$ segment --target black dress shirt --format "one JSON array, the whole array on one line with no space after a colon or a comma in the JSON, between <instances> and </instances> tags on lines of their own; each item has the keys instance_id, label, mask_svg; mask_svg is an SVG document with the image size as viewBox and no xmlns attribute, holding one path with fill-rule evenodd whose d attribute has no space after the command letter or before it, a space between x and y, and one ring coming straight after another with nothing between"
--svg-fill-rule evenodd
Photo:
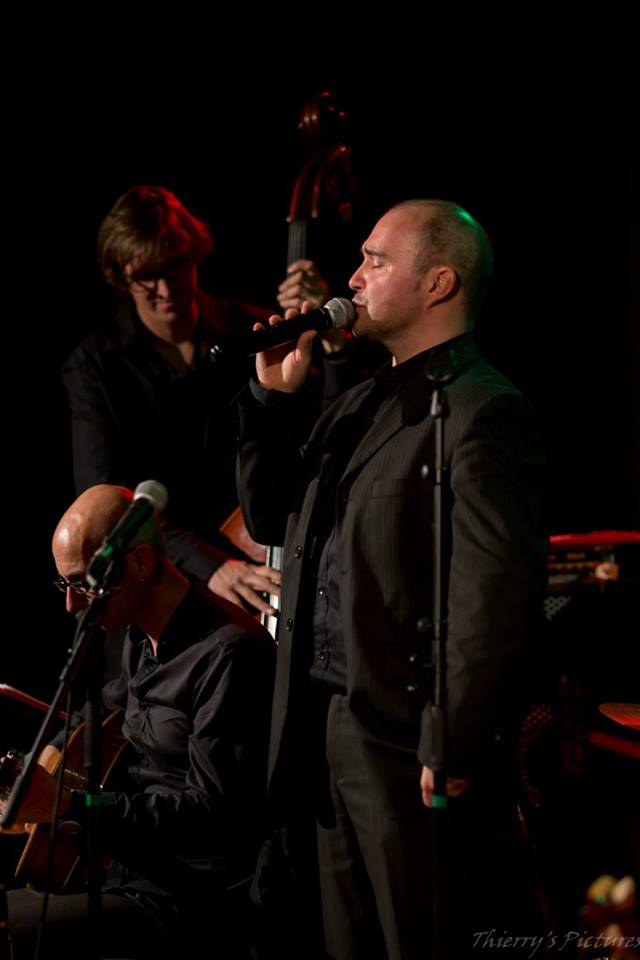
<instances>
[{"instance_id":1,"label":"black dress shirt","mask_svg":"<svg viewBox=\"0 0 640 960\"><path fill-rule=\"evenodd\" d=\"M132 300L124 301L114 319L91 332L67 359L61 370L70 405L75 485L78 493L97 483L121 484L133 489L142 481L155 478L166 486L169 493L165 532L169 556L181 569L205 582L228 556L243 556L219 531L220 526L238 504L235 483L236 429L232 401L247 379L250 366L245 357L229 352L220 363L213 364L208 351L217 340L236 330L250 330L252 323L266 315L264 310L199 294L199 313L192 366L178 373L155 348L153 336L139 320Z\"/></svg>"},{"instance_id":2,"label":"black dress shirt","mask_svg":"<svg viewBox=\"0 0 640 960\"><path fill-rule=\"evenodd\" d=\"M239 610L236 623L230 622L210 594L193 587L172 616L153 655L148 639L132 627L125 642L122 675L106 686L103 696L106 709L124 708L123 732L132 746L123 790L102 792L101 825L105 850L117 862L111 873L111 883L158 903L166 894L177 907L191 909L252 869L260 836L266 750L273 676L274 646L270 636Z\"/></svg>"},{"instance_id":3,"label":"black dress shirt","mask_svg":"<svg viewBox=\"0 0 640 960\"><path fill-rule=\"evenodd\" d=\"M338 436L319 479L319 492L311 525L313 540L305 571L305 581L308 591L306 606L310 612L313 641L313 658L310 671L311 681L325 685L337 692L346 693L347 667L347 654L343 638L338 569L336 526L336 498L337 488L349 461L375 421L381 407L395 392L398 386L422 362L422 354L394 367L388 363L375 375L372 388L360 408L356 419L349 422L349 430ZM251 390L254 398L263 403L296 403L296 398L274 391L269 391L252 381Z\"/></svg>"}]
</instances>

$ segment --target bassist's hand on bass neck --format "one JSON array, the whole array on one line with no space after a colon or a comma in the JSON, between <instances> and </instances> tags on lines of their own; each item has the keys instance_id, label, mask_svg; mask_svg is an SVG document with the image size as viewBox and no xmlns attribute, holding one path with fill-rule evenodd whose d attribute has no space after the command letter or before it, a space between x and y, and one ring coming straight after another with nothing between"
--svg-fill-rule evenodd
<instances>
[{"instance_id":1,"label":"bassist's hand on bass neck","mask_svg":"<svg viewBox=\"0 0 640 960\"><path fill-rule=\"evenodd\" d=\"M328 283L320 273L312 260L304 259L298 259L289 264L285 280L279 285L277 299L280 307L284 310L294 307L299 309L304 301L309 301L312 307L316 309L324 305L330 296Z\"/></svg>"},{"instance_id":2,"label":"bassist's hand on bass neck","mask_svg":"<svg viewBox=\"0 0 640 960\"><path fill-rule=\"evenodd\" d=\"M306 300L314 310L322 307L330 298L330 292L328 283L319 271L312 260L304 259L297 259L289 265L286 279L279 285L277 298L280 306L284 311L290 308L300 308ZM322 347L325 353L335 353L344 349L348 341L348 337L345 331L341 329L335 328L324 332L321 338Z\"/></svg>"}]
</instances>

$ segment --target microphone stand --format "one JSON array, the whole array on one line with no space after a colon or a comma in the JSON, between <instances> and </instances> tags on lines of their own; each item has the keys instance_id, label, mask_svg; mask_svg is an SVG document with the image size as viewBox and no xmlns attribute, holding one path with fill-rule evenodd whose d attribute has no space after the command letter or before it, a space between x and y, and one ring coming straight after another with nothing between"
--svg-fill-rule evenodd
<instances>
[{"instance_id":1,"label":"microphone stand","mask_svg":"<svg viewBox=\"0 0 640 960\"><path fill-rule=\"evenodd\" d=\"M100 817L102 753L101 722L101 696L104 666L102 645L96 644L87 660L85 717L84 762L86 781L85 793L86 815L86 840L85 853L88 876L87 890L88 900L89 960L100 958L99 941L100 922L102 911L102 879L101 870L102 848L100 837ZM100 624L103 620L105 603L101 603ZM91 636L95 636L95 630L91 627Z\"/></svg>"},{"instance_id":2,"label":"microphone stand","mask_svg":"<svg viewBox=\"0 0 640 960\"><path fill-rule=\"evenodd\" d=\"M445 891L447 859L446 840L448 799L447 794L447 684L446 680L447 606L447 587L448 581L445 554L443 477L446 471L444 460L444 422L449 413L444 387L452 378L452 374L437 375L429 373L427 378L434 383L430 412L435 424L435 461L432 480L433 492L433 637L434 694L430 707L432 740L431 755L434 783L432 800L433 848L432 867L433 889L432 897L433 915L433 960L443 960L447 955L446 937L448 932ZM424 479L431 473L425 464L421 470Z\"/></svg>"},{"instance_id":3,"label":"microphone stand","mask_svg":"<svg viewBox=\"0 0 640 960\"><path fill-rule=\"evenodd\" d=\"M21 806L35 766L42 751L49 742L62 705L84 667L87 692L85 710L84 763L86 774L86 787L85 800L87 811L85 825L89 932L87 960L99 960L100 953L98 941L102 906L101 853L99 838L99 820L101 776L101 715L102 661L100 644L95 640L103 621L106 607L111 591L121 577L122 565L117 558L110 566L79 620L70 656L59 677L59 685L29 754L8 798L1 822L3 826L10 826L19 818ZM62 765L58 775L64 776Z\"/></svg>"}]
</instances>

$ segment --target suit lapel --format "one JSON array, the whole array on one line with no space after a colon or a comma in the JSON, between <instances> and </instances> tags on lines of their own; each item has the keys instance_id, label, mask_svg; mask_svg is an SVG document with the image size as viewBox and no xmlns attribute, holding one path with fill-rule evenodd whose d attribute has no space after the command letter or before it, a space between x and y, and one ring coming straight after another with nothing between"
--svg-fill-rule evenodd
<instances>
[{"instance_id":1,"label":"suit lapel","mask_svg":"<svg viewBox=\"0 0 640 960\"><path fill-rule=\"evenodd\" d=\"M429 404L433 386L423 377L402 385L383 401L368 432L356 448L343 474L343 480L347 479L349 475L358 470L386 443L401 429L404 424Z\"/></svg>"},{"instance_id":2,"label":"suit lapel","mask_svg":"<svg viewBox=\"0 0 640 960\"><path fill-rule=\"evenodd\" d=\"M419 415L424 415L431 402L435 381L447 384L454 380L460 372L480 355L472 335L468 334L426 352L422 361L417 367L413 374L403 380L382 403L368 432L356 448L343 475L344 481L368 460L408 422ZM367 401L368 394L361 400L361 404Z\"/></svg>"}]
</instances>

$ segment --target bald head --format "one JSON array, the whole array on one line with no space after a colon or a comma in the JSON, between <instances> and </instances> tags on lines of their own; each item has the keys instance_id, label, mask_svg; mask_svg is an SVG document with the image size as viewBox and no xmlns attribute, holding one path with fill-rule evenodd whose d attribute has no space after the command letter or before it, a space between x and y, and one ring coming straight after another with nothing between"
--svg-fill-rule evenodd
<instances>
[{"instance_id":1,"label":"bald head","mask_svg":"<svg viewBox=\"0 0 640 960\"><path fill-rule=\"evenodd\" d=\"M71 566L78 569L84 568L107 534L125 514L133 498L133 493L127 488L104 484L100 484L89 488L80 495L63 515L54 533L52 545L53 554L58 568ZM162 543L156 519L152 517L142 527L131 544L148 543L158 547Z\"/></svg>"},{"instance_id":2,"label":"bald head","mask_svg":"<svg viewBox=\"0 0 640 960\"><path fill-rule=\"evenodd\" d=\"M458 276L467 311L471 319L475 316L481 304L493 268L493 255L490 241L483 227L463 208L449 201L437 200L407 200L391 209L412 208L422 215L422 230L418 238L416 254L416 267L420 276L433 266L442 264L452 267Z\"/></svg>"},{"instance_id":3,"label":"bald head","mask_svg":"<svg viewBox=\"0 0 640 960\"><path fill-rule=\"evenodd\" d=\"M152 644L156 643L168 619L189 588L188 582L165 557L158 522L154 514L143 524L122 555L122 569L114 568L118 575L117 586L109 595L101 624L107 629L121 629L134 623L148 634ZM125 488L102 484L90 488L80 495L62 517L54 533L52 546L55 562L60 578L59 583L66 589L66 609L73 614L85 608L92 598L87 593L86 573L89 562L106 537L124 516L134 499L133 493Z\"/></svg>"}]
</instances>

